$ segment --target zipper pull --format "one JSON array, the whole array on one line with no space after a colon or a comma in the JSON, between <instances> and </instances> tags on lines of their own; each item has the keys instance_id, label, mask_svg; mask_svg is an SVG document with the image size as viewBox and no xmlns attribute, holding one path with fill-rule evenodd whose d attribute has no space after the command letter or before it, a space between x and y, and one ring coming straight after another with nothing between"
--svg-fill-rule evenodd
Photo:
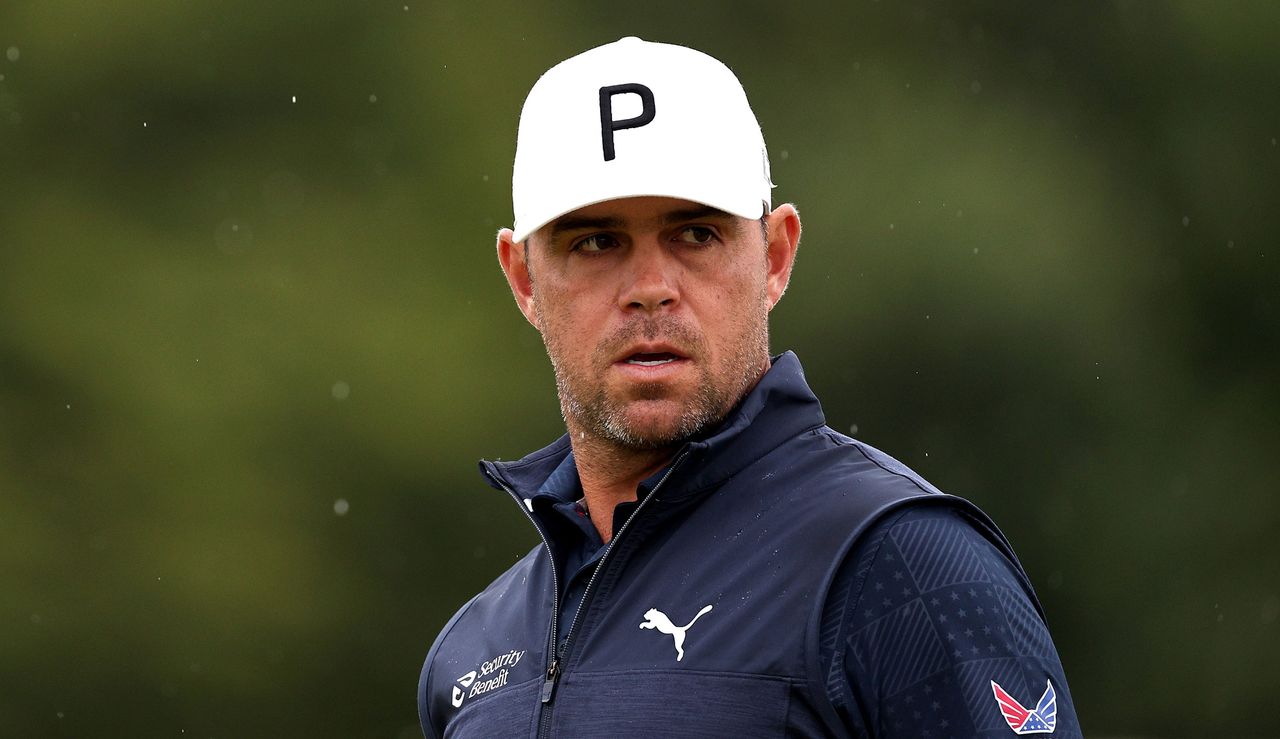
<instances>
[{"instance_id":1,"label":"zipper pull","mask_svg":"<svg viewBox=\"0 0 1280 739\"><path fill-rule=\"evenodd\" d=\"M552 700L556 684L560 675L559 657L555 657L548 668L541 694L541 701L544 705Z\"/></svg>"}]
</instances>

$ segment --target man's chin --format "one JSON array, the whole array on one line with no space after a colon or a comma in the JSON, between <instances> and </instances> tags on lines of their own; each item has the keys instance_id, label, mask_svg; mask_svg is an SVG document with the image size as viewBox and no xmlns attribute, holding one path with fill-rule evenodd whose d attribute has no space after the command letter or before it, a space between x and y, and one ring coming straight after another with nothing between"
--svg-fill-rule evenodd
<instances>
[{"instance_id":1,"label":"man's chin","mask_svg":"<svg viewBox=\"0 0 1280 739\"><path fill-rule=\"evenodd\" d=\"M706 418L706 413L673 401L636 401L620 412L611 415L606 425L606 436L619 445L637 449L658 449L677 445L700 432L712 419Z\"/></svg>"}]
</instances>

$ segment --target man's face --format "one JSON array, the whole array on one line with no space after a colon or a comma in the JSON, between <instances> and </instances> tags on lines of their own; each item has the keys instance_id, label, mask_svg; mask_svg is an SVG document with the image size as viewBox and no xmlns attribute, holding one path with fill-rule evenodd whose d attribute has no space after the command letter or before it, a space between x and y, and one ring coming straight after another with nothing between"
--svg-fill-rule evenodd
<instances>
[{"instance_id":1,"label":"man's face","mask_svg":"<svg viewBox=\"0 0 1280 739\"><path fill-rule=\"evenodd\" d=\"M581 208L548 224L525 241L531 295L523 309L542 335L555 372L563 413L571 431L591 434L627 448L648 449L672 445L721 420L768 367L768 312L782 291L773 289L769 252L760 223L687 201L643 196L616 200Z\"/></svg>"}]
</instances>

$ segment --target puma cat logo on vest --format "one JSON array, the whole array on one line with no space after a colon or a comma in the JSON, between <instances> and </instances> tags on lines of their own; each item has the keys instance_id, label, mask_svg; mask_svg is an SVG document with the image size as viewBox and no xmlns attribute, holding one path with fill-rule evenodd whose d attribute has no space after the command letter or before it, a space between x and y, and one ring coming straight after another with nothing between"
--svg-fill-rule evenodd
<instances>
[{"instance_id":1,"label":"puma cat logo on vest","mask_svg":"<svg viewBox=\"0 0 1280 739\"><path fill-rule=\"evenodd\" d=\"M677 653L677 661L682 660L684 653L683 646L687 631L700 617L713 609L713 605L707 605L702 608L689 623L682 627L674 625L668 616L656 608L651 608L645 615L645 622L640 624L640 629L655 629L662 633L672 635Z\"/></svg>"}]
</instances>

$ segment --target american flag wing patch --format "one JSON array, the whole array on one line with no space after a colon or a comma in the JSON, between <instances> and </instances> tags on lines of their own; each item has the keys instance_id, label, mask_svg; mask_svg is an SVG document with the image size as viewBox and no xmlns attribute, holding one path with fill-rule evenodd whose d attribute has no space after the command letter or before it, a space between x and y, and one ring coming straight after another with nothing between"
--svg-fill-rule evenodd
<instances>
[{"instance_id":1,"label":"american flag wing patch","mask_svg":"<svg viewBox=\"0 0 1280 739\"><path fill-rule=\"evenodd\" d=\"M1014 732L1019 732L1031 713L1004 690L999 684L992 680L991 685L996 700L1004 718Z\"/></svg>"},{"instance_id":2,"label":"american flag wing patch","mask_svg":"<svg viewBox=\"0 0 1280 739\"><path fill-rule=\"evenodd\" d=\"M1056 693L1053 688L1051 681L1047 681L1046 690L1033 710L1029 711L993 680L991 684L994 695L1003 717L1013 732L1018 735L1037 734L1051 734L1056 727Z\"/></svg>"}]
</instances>

